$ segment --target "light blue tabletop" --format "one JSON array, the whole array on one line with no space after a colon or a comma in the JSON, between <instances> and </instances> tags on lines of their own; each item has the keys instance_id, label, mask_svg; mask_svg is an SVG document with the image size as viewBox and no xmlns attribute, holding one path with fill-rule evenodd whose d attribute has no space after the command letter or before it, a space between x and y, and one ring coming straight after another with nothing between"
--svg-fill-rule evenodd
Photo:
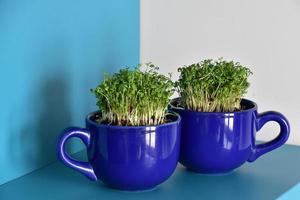
<instances>
[{"instance_id":1,"label":"light blue tabletop","mask_svg":"<svg viewBox=\"0 0 300 200\"><path fill-rule=\"evenodd\" d=\"M151 191L143 192L122 192L105 187L101 182L91 182L80 174L66 167L59 163L55 163L6 184L0 186L0 200L33 200L37 199L42 200L85 200L136 199L152 199L156 200L163 199L183 199L187 200L196 199L207 199L211 200L216 199L228 199L230 200L239 199L248 200L246 199L261 200L276 199L300 182L300 147L285 145L285 146L266 155L260 158L255 162L246 164L234 172L230 174L222 176L212 176L196 174L185 170L185 169L179 165L176 171L169 180ZM84 157L84 151L75 156ZM292 200L294 198L287 198Z\"/></svg>"},{"instance_id":2,"label":"light blue tabletop","mask_svg":"<svg viewBox=\"0 0 300 200\"><path fill-rule=\"evenodd\" d=\"M295 199L296 200L300 199L300 183L299 183L293 187L288 191L279 197L277 200L291 200Z\"/></svg>"}]
</instances>

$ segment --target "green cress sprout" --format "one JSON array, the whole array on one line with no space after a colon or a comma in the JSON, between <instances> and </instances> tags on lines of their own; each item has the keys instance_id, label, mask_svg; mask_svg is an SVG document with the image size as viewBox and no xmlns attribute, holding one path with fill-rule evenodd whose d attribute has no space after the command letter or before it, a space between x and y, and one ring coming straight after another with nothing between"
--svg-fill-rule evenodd
<instances>
[{"instance_id":1,"label":"green cress sprout","mask_svg":"<svg viewBox=\"0 0 300 200\"><path fill-rule=\"evenodd\" d=\"M150 62L143 65L139 65L133 69L128 68L122 69L117 73L116 73L111 76L105 75L104 79L101 84L94 89L91 90L95 95L97 99L97 106L99 107L101 114L101 118L100 123L106 123L114 125L129 126L156 125L166 123L167 108L170 101L170 98L174 92L174 84L171 80L171 76L165 76L158 73L159 68Z\"/></svg>"},{"instance_id":2,"label":"green cress sprout","mask_svg":"<svg viewBox=\"0 0 300 200\"><path fill-rule=\"evenodd\" d=\"M248 77L252 73L249 68L242 66L240 63L232 61L226 61L221 58L215 61L211 59L206 59L199 63L193 64L189 66L179 68L180 76L179 80L175 83L178 91L181 97L181 104L184 108L195 111L208 112L231 112L241 110L241 99L246 92L249 86Z\"/></svg>"}]
</instances>

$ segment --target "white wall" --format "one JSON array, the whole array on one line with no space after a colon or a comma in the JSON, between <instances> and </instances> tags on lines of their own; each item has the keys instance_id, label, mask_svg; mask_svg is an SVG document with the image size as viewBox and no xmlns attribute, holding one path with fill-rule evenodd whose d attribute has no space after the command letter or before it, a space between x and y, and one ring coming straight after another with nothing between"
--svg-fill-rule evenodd
<instances>
[{"instance_id":1,"label":"white wall","mask_svg":"<svg viewBox=\"0 0 300 200\"><path fill-rule=\"evenodd\" d=\"M292 129L288 143L300 145L300 89L300 0L231 0L223 1L217 0L141 0L141 62L151 61L159 65L163 73L173 72L175 79L178 75L176 71L177 67L199 61L205 58L217 58L222 56L226 59L232 59L250 67L254 74L251 78L251 85L247 97L257 102L259 106L259 111L276 110L286 115L290 122ZM259 140L269 140L276 136L278 128L274 122L267 124L258 135Z\"/></svg>"}]
</instances>

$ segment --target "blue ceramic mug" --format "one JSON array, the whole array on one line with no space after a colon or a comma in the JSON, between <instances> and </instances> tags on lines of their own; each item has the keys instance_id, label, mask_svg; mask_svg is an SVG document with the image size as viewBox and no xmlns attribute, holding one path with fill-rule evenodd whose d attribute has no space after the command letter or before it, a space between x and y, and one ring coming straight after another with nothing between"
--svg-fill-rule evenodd
<instances>
[{"instance_id":1,"label":"blue ceramic mug","mask_svg":"<svg viewBox=\"0 0 300 200\"><path fill-rule=\"evenodd\" d=\"M168 115L169 122L165 124L154 126L119 126L100 124L95 122L98 112L90 113L86 118L86 128L79 128L73 127L65 129L59 139L57 151L59 159L67 166L79 171L90 179L95 181L100 178L106 185L114 188L124 190L143 190L152 188L168 179L176 168L179 156L180 138L180 116L176 114L172 115ZM88 162L82 162L72 159L65 149L66 142L72 137L76 137L81 139L87 147L88 157Z\"/></svg>"},{"instance_id":2,"label":"blue ceramic mug","mask_svg":"<svg viewBox=\"0 0 300 200\"><path fill-rule=\"evenodd\" d=\"M180 114L182 121L182 131L180 157L180 163L190 170L200 173L227 173L237 168L247 161L252 162L262 155L279 147L285 143L289 137L290 127L287 119L280 113L273 111L265 112L258 114L256 104L250 100L242 99L241 104L244 110L236 112L200 112L192 111L178 107L180 97L172 101L170 109ZM280 134L274 139L266 143L256 145L256 132L260 130L266 122L275 121L280 125Z\"/></svg>"}]
</instances>

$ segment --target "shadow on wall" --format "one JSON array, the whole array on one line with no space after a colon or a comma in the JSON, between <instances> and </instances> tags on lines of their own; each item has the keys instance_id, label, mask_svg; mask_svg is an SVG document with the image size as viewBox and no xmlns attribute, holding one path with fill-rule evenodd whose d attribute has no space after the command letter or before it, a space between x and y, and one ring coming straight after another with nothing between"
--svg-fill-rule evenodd
<instances>
[{"instance_id":1,"label":"shadow on wall","mask_svg":"<svg viewBox=\"0 0 300 200\"><path fill-rule=\"evenodd\" d=\"M28 76L30 77L22 88L26 94L25 102L18 102L19 104L26 105L22 112L17 114L20 121L19 125L11 124L11 133L9 133L9 143L10 161L11 165L16 166L15 171L25 167L31 171L36 169L56 160L56 151L57 139L62 130L67 127L76 125L83 124L85 115L93 109L90 103L93 95L89 93L89 89L96 86L99 82L104 72L111 72L117 70L111 54L116 54L116 48L117 44L111 45L107 52L100 56L99 60L89 67L88 63L74 64L74 60L77 54L72 56L66 38L60 38L55 41L47 42L38 48L36 57L38 61L35 59L31 68ZM73 140L67 146L69 152L76 152L83 148L83 143ZM104 67L95 67L96 63L101 63ZM16 113L12 113L10 119L15 119Z\"/></svg>"},{"instance_id":2,"label":"shadow on wall","mask_svg":"<svg viewBox=\"0 0 300 200\"><path fill-rule=\"evenodd\" d=\"M0 176L0 184L7 182L56 160L56 147L57 137L66 126L83 126L86 113L95 109L95 99L88 90L97 86L104 72L110 73L116 71L124 64L137 64L139 57L139 18L138 13L139 5L137 0L127 2L120 0L109 1L99 0L93 0L88 4L82 1L71 4L69 0L36 1L29 3L19 3L13 0L0 1L0 61L1 73L0 84L2 93L0 123L2 130L0 137L0 171L5 171ZM70 149L73 153L81 149L83 145L72 140Z\"/></svg>"},{"instance_id":3,"label":"shadow on wall","mask_svg":"<svg viewBox=\"0 0 300 200\"><path fill-rule=\"evenodd\" d=\"M12 163L20 163L28 167L33 170L38 166L44 165L56 159L55 149L57 138L62 129L71 124L72 120L70 104L72 99L71 96L71 77L67 70L68 64L65 57L68 53L64 47L63 49L60 42L59 44L53 43L51 47L46 47L41 56L38 56L40 61L33 67L36 71L31 73L35 75L34 80L28 80L25 87L27 98L26 103L20 102L27 106L24 109L25 113L20 114L22 121L21 127L12 127L14 132L10 134L9 142L10 146L11 159Z\"/></svg>"},{"instance_id":4,"label":"shadow on wall","mask_svg":"<svg viewBox=\"0 0 300 200\"><path fill-rule=\"evenodd\" d=\"M34 147L35 149L34 156L32 156L30 160L35 163L36 166L40 166L50 161L55 160L55 150L57 138L62 129L71 124L72 120L71 118L70 101L70 85L64 76L63 70L49 77L41 83L38 93L34 99L40 107L38 109L39 113L36 113L35 121L32 132L34 132L36 137L34 140L36 143ZM31 104L35 106L35 103ZM25 132L22 134L26 134Z\"/></svg>"}]
</instances>

